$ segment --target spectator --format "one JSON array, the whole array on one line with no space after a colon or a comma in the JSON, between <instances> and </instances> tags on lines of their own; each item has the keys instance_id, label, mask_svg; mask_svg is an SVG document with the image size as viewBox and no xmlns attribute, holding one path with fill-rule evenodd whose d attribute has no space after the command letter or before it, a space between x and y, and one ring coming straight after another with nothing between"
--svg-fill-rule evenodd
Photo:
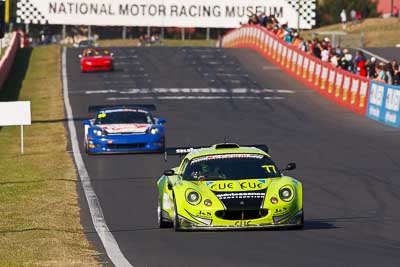
<instances>
[{"instance_id":1,"label":"spectator","mask_svg":"<svg viewBox=\"0 0 400 267\"><path fill-rule=\"evenodd\" d=\"M377 69L376 63L376 59L377 58L373 57L368 61L367 60L366 67L367 73L367 77L371 79L375 79L377 76L376 68Z\"/></svg>"},{"instance_id":2,"label":"spectator","mask_svg":"<svg viewBox=\"0 0 400 267\"><path fill-rule=\"evenodd\" d=\"M394 71L392 67L391 63L388 63L384 65L384 68L386 76L385 82L390 85L393 85L393 81Z\"/></svg>"},{"instance_id":3,"label":"spectator","mask_svg":"<svg viewBox=\"0 0 400 267\"><path fill-rule=\"evenodd\" d=\"M299 49L302 51L307 53L310 50L308 41L306 41L302 38L300 36L299 40L300 38L301 42L299 46Z\"/></svg>"},{"instance_id":4,"label":"spectator","mask_svg":"<svg viewBox=\"0 0 400 267\"><path fill-rule=\"evenodd\" d=\"M353 9L351 9L350 14L352 22L352 25L355 25L356 23L356 14L357 14L355 10Z\"/></svg>"},{"instance_id":5,"label":"spectator","mask_svg":"<svg viewBox=\"0 0 400 267\"><path fill-rule=\"evenodd\" d=\"M361 23L362 17L362 13L359 11L357 11L356 14L356 21L357 23Z\"/></svg>"},{"instance_id":6,"label":"spectator","mask_svg":"<svg viewBox=\"0 0 400 267\"><path fill-rule=\"evenodd\" d=\"M400 71L399 66L397 62L398 61L394 61L396 62L393 66L393 61L392 64L394 72L393 83L395 85L400 85Z\"/></svg>"},{"instance_id":7,"label":"spectator","mask_svg":"<svg viewBox=\"0 0 400 267\"><path fill-rule=\"evenodd\" d=\"M292 35L293 36L293 40L292 42L293 46L297 47L297 48L301 49L301 44L303 40L303 39L299 37L299 35L297 31L294 31Z\"/></svg>"},{"instance_id":8,"label":"spectator","mask_svg":"<svg viewBox=\"0 0 400 267\"><path fill-rule=\"evenodd\" d=\"M342 25L342 29L345 30L346 30L347 17L345 9L342 9L341 14L340 12L340 17Z\"/></svg>"},{"instance_id":9,"label":"spectator","mask_svg":"<svg viewBox=\"0 0 400 267\"><path fill-rule=\"evenodd\" d=\"M354 71L354 65L353 60L352 62L353 57L349 52L345 53L341 60L340 66L342 69L353 73Z\"/></svg>"},{"instance_id":10,"label":"spectator","mask_svg":"<svg viewBox=\"0 0 400 267\"><path fill-rule=\"evenodd\" d=\"M335 53L337 56L337 57L341 58L343 55L342 48L339 46L338 45L335 49Z\"/></svg>"},{"instance_id":11,"label":"spectator","mask_svg":"<svg viewBox=\"0 0 400 267\"><path fill-rule=\"evenodd\" d=\"M358 62L356 66L357 66L357 72L360 76L367 77L366 61L365 58L361 58Z\"/></svg>"},{"instance_id":12,"label":"spectator","mask_svg":"<svg viewBox=\"0 0 400 267\"><path fill-rule=\"evenodd\" d=\"M291 44L293 40L291 32L291 29L290 28L286 28L284 31L284 38L283 38L286 43Z\"/></svg>"},{"instance_id":13,"label":"spectator","mask_svg":"<svg viewBox=\"0 0 400 267\"><path fill-rule=\"evenodd\" d=\"M256 14L252 14L254 15L249 16L248 24L255 25L260 24L259 18Z\"/></svg>"},{"instance_id":14,"label":"spectator","mask_svg":"<svg viewBox=\"0 0 400 267\"><path fill-rule=\"evenodd\" d=\"M322 53L320 43L318 39L314 39L312 43L312 49L311 47L313 55L318 58L321 58L321 51Z\"/></svg>"},{"instance_id":15,"label":"spectator","mask_svg":"<svg viewBox=\"0 0 400 267\"><path fill-rule=\"evenodd\" d=\"M387 79L386 76L386 69L384 64L379 64L376 66L376 70L377 76L374 80L380 82L385 83Z\"/></svg>"},{"instance_id":16,"label":"spectator","mask_svg":"<svg viewBox=\"0 0 400 267\"><path fill-rule=\"evenodd\" d=\"M266 27L269 20L269 18L264 12L261 17L260 24L261 26Z\"/></svg>"},{"instance_id":17,"label":"spectator","mask_svg":"<svg viewBox=\"0 0 400 267\"><path fill-rule=\"evenodd\" d=\"M396 18L399 17L399 10L397 6L394 6L393 9L392 16Z\"/></svg>"},{"instance_id":18,"label":"spectator","mask_svg":"<svg viewBox=\"0 0 400 267\"><path fill-rule=\"evenodd\" d=\"M329 62L330 54L328 49L326 48L328 47L323 47L323 49L321 53L321 60L324 62Z\"/></svg>"},{"instance_id":19,"label":"spectator","mask_svg":"<svg viewBox=\"0 0 400 267\"><path fill-rule=\"evenodd\" d=\"M334 67L338 67L339 65L339 58L335 51L332 51L332 55L331 56L330 61Z\"/></svg>"},{"instance_id":20,"label":"spectator","mask_svg":"<svg viewBox=\"0 0 400 267\"><path fill-rule=\"evenodd\" d=\"M365 57L363 52L359 50L355 52L357 53L356 54L354 59L354 63L356 67L355 72L356 70L356 73L364 77L368 76L367 75L366 64L366 57Z\"/></svg>"}]
</instances>

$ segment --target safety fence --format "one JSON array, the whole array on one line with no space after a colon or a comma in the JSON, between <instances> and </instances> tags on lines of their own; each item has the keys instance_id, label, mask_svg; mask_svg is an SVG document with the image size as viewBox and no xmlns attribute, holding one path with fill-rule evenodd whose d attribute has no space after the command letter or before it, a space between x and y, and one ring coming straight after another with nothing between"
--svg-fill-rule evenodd
<instances>
[{"instance_id":1,"label":"safety fence","mask_svg":"<svg viewBox=\"0 0 400 267\"><path fill-rule=\"evenodd\" d=\"M20 40L19 35L16 31L12 36L10 43L5 53L1 59L0 62L0 91L5 82L12 67L16 53L19 47Z\"/></svg>"},{"instance_id":2,"label":"safety fence","mask_svg":"<svg viewBox=\"0 0 400 267\"><path fill-rule=\"evenodd\" d=\"M256 50L266 58L282 68L286 72L296 79L310 87L325 97L348 109L394 127L400 127L400 87L389 86L373 82L367 78L347 72L304 52L297 48L287 43L263 27L250 25L247 25L240 28L232 30L225 35L222 40L222 46L227 48L231 47L242 48L251 48Z\"/></svg>"}]
</instances>

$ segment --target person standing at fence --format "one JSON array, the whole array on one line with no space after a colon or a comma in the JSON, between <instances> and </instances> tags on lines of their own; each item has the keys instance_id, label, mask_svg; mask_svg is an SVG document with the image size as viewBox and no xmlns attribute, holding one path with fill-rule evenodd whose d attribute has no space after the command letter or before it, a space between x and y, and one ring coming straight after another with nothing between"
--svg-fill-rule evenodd
<instances>
[{"instance_id":1,"label":"person standing at fence","mask_svg":"<svg viewBox=\"0 0 400 267\"><path fill-rule=\"evenodd\" d=\"M357 12L353 9L352 8L350 12L351 20L352 25L355 25L356 23L356 16Z\"/></svg>"},{"instance_id":2,"label":"person standing at fence","mask_svg":"<svg viewBox=\"0 0 400 267\"><path fill-rule=\"evenodd\" d=\"M373 57L371 59L367 61L366 66L367 73L367 77L371 79L375 79L376 77L376 59L377 58Z\"/></svg>"},{"instance_id":3,"label":"person standing at fence","mask_svg":"<svg viewBox=\"0 0 400 267\"><path fill-rule=\"evenodd\" d=\"M387 84L392 85L393 85L393 81L394 71L392 67L391 63L387 63L385 66L385 68L386 80L385 80Z\"/></svg>"},{"instance_id":4,"label":"person standing at fence","mask_svg":"<svg viewBox=\"0 0 400 267\"><path fill-rule=\"evenodd\" d=\"M386 76L386 69L384 64L379 64L376 66L376 70L377 76L374 80L378 82L385 83L387 79Z\"/></svg>"},{"instance_id":5,"label":"person standing at fence","mask_svg":"<svg viewBox=\"0 0 400 267\"><path fill-rule=\"evenodd\" d=\"M342 29L345 30L346 30L346 26L347 20L346 10L344 9L343 8L340 14L340 17L342 25Z\"/></svg>"},{"instance_id":6,"label":"person standing at fence","mask_svg":"<svg viewBox=\"0 0 400 267\"><path fill-rule=\"evenodd\" d=\"M394 74L393 75L393 85L400 85L400 76L399 65L397 61L398 60L393 60L391 63Z\"/></svg>"}]
</instances>

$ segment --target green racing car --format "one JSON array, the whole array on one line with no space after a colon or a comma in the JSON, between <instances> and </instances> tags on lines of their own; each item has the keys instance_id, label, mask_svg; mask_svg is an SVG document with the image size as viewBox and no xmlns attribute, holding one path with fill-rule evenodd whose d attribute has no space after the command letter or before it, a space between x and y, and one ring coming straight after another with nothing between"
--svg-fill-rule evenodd
<instances>
[{"instance_id":1,"label":"green racing car","mask_svg":"<svg viewBox=\"0 0 400 267\"><path fill-rule=\"evenodd\" d=\"M209 147L189 148L166 148L166 155L179 155L184 156L179 166L165 172L157 181L158 191L158 220L160 228L174 227L175 231L186 230L200 230L262 228L277 227L301 229L304 224L304 219L302 197L302 183L293 178L285 175L284 171L296 169L296 163L289 163L285 169L279 170L268 153L267 145L240 146L236 144L224 143Z\"/></svg>"}]
</instances>

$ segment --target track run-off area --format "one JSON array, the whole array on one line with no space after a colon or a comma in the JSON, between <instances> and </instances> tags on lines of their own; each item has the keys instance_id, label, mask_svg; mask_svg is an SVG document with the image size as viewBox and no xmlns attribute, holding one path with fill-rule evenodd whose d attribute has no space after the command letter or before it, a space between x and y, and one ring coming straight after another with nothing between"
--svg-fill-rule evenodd
<instances>
[{"instance_id":1,"label":"track run-off area","mask_svg":"<svg viewBox=\"0 0 400 267\"><path fill-rule=\"evenodd\" d=\"M400 266L400 260L400 131L383 125L341 108L293 79L252 50L183 47L179 48L152 47L148 48L109 48L115 55L115 72L81 73L78 55L82 50L64 49L63 64L64 94L71 138L69 150L73 150L81 181L78 188L82 210L82 220L88 237L110 265L130 266L266 266ZM289 162L296 162L298 168L289 174L303 182L305 225L303 230L175 232L171 229L159 229L157 223L157 195L156 180L165 170L177 164L178 159L172 159L165 163L163 154L143 154L88 156L84 153L82 120L90 117L88 105L112 105L116 104L155 104L157 108L155 115L166 119L166 146L187 146L210 145L226 141L242 144L266 143L269 147L272 157L281 169Z\"/></svg>"}]
</instances>

